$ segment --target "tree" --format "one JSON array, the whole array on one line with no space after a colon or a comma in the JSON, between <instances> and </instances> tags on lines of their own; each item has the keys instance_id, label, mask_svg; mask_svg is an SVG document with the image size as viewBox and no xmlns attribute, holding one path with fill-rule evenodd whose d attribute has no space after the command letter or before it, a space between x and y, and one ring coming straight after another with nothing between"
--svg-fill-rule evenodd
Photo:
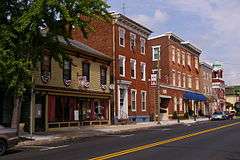
<instances>
[{"instance_id":1,"label":"tree","mask_svg":"<svg viewBox=\"0 0 240 160\"><path fill-rule=\"evenodd\" d=\"M74 27L80 28L84 36L87 37L88 33L94 31L91 25L92 20L110 20L111 16L107 10L109 7L104 0L1 0L0 5L0 83L6 85L6 94L10 94L14 96L14 107L13 112L12 127L16 128L19 121L22 97L27 87L31 85L31 80L32 74L38 62L41 62L43 58L44 52L47 49L51 54L55 60L62 64L63 60L69 56L65 52L59 37L63 38L68 44L68 38L71 38L71 34Z\"/></svg>"}]
</instances>

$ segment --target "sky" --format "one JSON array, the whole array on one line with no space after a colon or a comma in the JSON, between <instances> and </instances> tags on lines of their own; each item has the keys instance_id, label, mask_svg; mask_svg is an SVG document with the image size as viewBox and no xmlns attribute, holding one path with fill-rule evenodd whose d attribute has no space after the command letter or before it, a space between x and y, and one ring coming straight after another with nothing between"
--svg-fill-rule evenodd
<instances>
[{"instance_id":1,"label":"sky","mask_svg":"<svg viewBox=\"0 0 240 160\"><path fill-rule=\"evenodd\" d=\"M110 10L124 14L130 18L149 28L154 32L151 36L154 36L162 34L166 32L173 32L186 41L189 41L198 47L202 49L203 52L200 59L205 62L212 63L215 61L220 61L224 67L224 77L226 85L235 85L240 84L240 0L106 0L111 7Z\"/></svg>"}]
</instances>

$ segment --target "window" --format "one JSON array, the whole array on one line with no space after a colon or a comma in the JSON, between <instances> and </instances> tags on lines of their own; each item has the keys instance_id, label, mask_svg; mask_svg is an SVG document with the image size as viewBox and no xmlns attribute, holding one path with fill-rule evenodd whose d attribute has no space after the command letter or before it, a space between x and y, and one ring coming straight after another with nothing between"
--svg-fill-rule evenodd
<instances>
[{"instance_id":1,"label":"window","mask_svg":"<svg viewBox=\"0 0 240 160\"><path fill-rule=\"evenodd\" d=\"M197 77L195 83L196 81L196 90L199 90L199 79Z\"/></svg>"},{"instance_id":2,"label":"window","mask_svg":"<svg viewBox=\"0 0 240 160\"><path fill-rule=\"evenodd\" d=\"M143 62L142 61L140 65L141 69L141 80L145 81L146 79L146 64Z\"/></svg>"},{"instance_id":3,"label":"window","mask_svg":"<svg viewBox=\"0 0 240 160\"><path fill-rule=\"evenodd\" d=\"M184 73L183 76L183 88L186 88L186 77Z\"/></svg>"},{"instance_id":4,"label":"window","mask_svg":"<svg viewBox=\"0 0 240 160\"><path fill-rule=\"evenodd\" d=\"M158 69L153 69L152 72L152 74L156 74L157 76L158 72ZM159 69L159 79L161 79L161 69Z\"/></svg>"},{"instance_id":5,"label":"window","mask_svg":"<svg viewBox=\"0 0 240 160\"><path fill-rule=\"evenodd\" d=\"M137 91L135 89L131 89L131 109L132 111L136 111L136 97Z\"/></svg>"},{"instance_id":6,"label":"window","mask_svg":"<svg viewBox=\"0 0 240 160\"><path fill-rule=\"evenodd\" d=\"M86 77L86 81L89 82L90 82L90 63L86 62L83 62L82 65L82 76L85 76Z\"/></svg>"},{"instance_id":7,"label":"window","mask_svg":"<svg viewBox=\"0 0 240 160\"><path fill-rule=\"evenodd\" d=\"M125 56L123 56L119 55L119 73L121 77L125 77L125 60L126 60Z\"/></svg>"},{"instance_id":8,"label":"window","mask_svg":"<svg viewBox=\"0 0 240 160\"><path fill-rule=\"evenodd\" d=\"M172 61L175 62L175 48L173 46L172 51Z\"/></svg>"},{"instance_id":9,"label":"window","mask_svg":"<svg viewBox=\"0 0 240 160\"><path fill-rule=\"evenodd\" d=\"M145 48L146 40L144 38L140 38L141 48L141 53L144 54L145 54Z\"/></svg>"},{"instance_id":10,"label":"window","mask_svg":"<svg viewBox=\"0 0 240 160\"><path fill-rule=\"evenodd\" d=\"M106 85L107 83L107 67L103 66L101 66L100 69L100 81L101 85Z\"/></svg>"},{"instance_id":11,"label":"window","mask_svg":"<svg viewBox=\"0 0 240 160\"><path fill-rule=\"evenodd\" d=\"M199 67L198 61L198 57L195 57L195 68L198 69Z\"/></svg>"},{"instance_id":12,"label":"window","mask_svg":"<svg viewBox=\"0 0 240 160\"><path fill-rule=\"evenodd\" d=\"M125 47L125 29L121 28L119 28L119 46Z\"/></svg>"},{"instance_id":13,"label":"window","mask_svg":"<svg viewBox=\"0 0 240 160\"><path fill-rule=\"evenodd\" d=\"M183 99L181 98L179 98L179 111L182 111L183 109Z\"/></svg>"},{"instance_id":14,"label":"window","mask_svg":"<svg viewBox=\"0 0 240 160\"><path fill-rule=\"evenodd\" d=\"M130 50L133 50L136 45L136 35L132 33L130 33Z\"/></svg>"},{"instance_id":15,"label":"window","mask_svg":"<svg viewBox=\"0 0 240 160\"><path fill-rule=\"evenodd\" d=\"M185 66L185 53L183 51L182 58L182 65Z\"/></svg>"},{"instance_id":16,"label":"window","mask_svg":"<svg viewBox=\"0 0 240 160\"><path fill-rule=\"evenodd\" d=\"M175 86L176 84L176 75L174 69L172 72L172 85Z\"/></svg>"},{"instance_id":17,"label":"window","mask_svg":"<svg viewBox=\"0 0 240 160\"><path fill-rule=\"evenodd\" d=\"M192 67L191 66L191 55L189 53L187 56L187 62L188 66Z\"/></svg>"},{"instance_id":18,"label":"window","mask_svg":"<svg viewBox=\"0 0 240 160\"><path fill-rule=\"evenodd\" d=\"M180 64L181 64L181 57L180 52L181 51L177 50L177 63Z\"/></svg>"},{"instance_id":19,"label":"window","mask_svg":"<svg viewBox=\"0 0 240 160\"><path fill-rule=\"evenodd\" d=\"M174 104L174 111L177 111L177 97L174 97L173 101L174 100L174 102L173 102Z\"/></svg>"},{"instance_id":20,"label":"window","mask_svg":"<svg viewBox=\"0 0 240 160\"><path fill-rule=\"evenodd\" d=\"M136 79L136 60L135 59L131 59L130 61L131 69L131 77L132 79Z\"/></svg>"},{"instance_id":21,"label":"window","mask_svg":"<svg viewBox=\"0 0 240 160\"><path fill-rule=\"evenodd\" d=\"M160 58L160 46L153 46L152 49L152 60L155 61L159 60Z\"/></svg>"},{"instance_id":22,"label":"window","mask_svg":"<svg viewBox=\"0 0 240 160\"><path fill-rule=\"evenodd\" d=\"M181 74L182 73L178 72L178 87L181 87Z\"/></svg>"},{"instance_id":23,"label":"window","mask_svg":"<svg viewBox=\"0 0 240 160\"><path fill-rule=\"evenodd\" d=\"M188 88L192 88L192 80L191 76L188 76Z\"/></svg>"},{"instance_id":24,"label":"window","mask_svg":"<svg viewBox=\"0 0 240 160\"><path fill-rule=\"evenodd\" d=\"M46 83L50 80L51 76L51 57L48 55L44 55L43 57L43 61L41 65L41 78L44 83Z\"/></svg>"},{"instance_id":25,"label":"window","mask_svg":"<svg viewBox=\"0 0 240 160\"><path fill-rule=\"evenodd\" d=\"M64 60L63 71L63 79L66 80L71 80L71 62L67 60Z\"/></svg>"},{"instance_id":26,"label":"window","mask_svg":"<svg viewBox=\"0 0 240 160\"><path fill-rule=\"evenodd\" d=\"M146 91L141 91L141 107L142 111L146 111Z\"/></svg>"}]
</instances>

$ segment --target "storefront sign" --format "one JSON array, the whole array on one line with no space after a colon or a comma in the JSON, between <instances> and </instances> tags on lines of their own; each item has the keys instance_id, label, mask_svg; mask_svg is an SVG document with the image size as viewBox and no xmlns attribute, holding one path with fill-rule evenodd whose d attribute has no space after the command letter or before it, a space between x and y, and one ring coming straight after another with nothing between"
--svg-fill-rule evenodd
<instances>
[{"instance_id":1,"label":"storefront sign","mask_svg":"<svg viewBox=\"0 0 240 160\"><path fill-rule=\"evenodd\" d=\"M75 121L79 121L79 111L78 110L74 110L74 119Z\"/></svg>"}]
</instances>

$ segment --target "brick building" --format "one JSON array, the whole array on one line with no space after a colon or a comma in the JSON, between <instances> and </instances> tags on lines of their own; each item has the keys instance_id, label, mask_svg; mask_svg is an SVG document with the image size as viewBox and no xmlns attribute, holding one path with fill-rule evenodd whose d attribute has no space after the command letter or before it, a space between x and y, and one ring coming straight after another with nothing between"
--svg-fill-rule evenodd
<instances>
[{"instance_id":1,"label":"brick building","mask_svg":"<svg viewBox=\"0 0 240 160\"><path fill-rule=\"evenodd\" d=\"M147 40L152 31L121 14L114 13L112 23L96 21L92 24L95 29L95 32L91 33L87 39L84 39L81 33L76 29L73 33L73 38L86 44L102 52L113 56L112 75L112 82L115 86L114 93L114 99L112 100L114 104L113 119L115 121L126 119L138 122L149 121L150 118L149 113L150 112L148 104L149 104L149 96L150 98L148 80L150 76L151 72L151 56L147 48Z\"/></svg>"},{"instance_id":2,"label":"brick building","mask_svg":"<svg viewBox=\"0 0 240 160\"><path fill-rule=\"evenodd\" d=\"M77 127L81 125L108 124L110 123L110 107L111 91L109 87L110 85L110 65L112 62L112 57L102 53L84 44L74 40L69 40L71 47L67 46L66 50L70 57L69 61L65 59L62 67L52 58L51 53L44 55L43 61L38 67L34 74L34 94L32 98L33 108L32 112L33 132L42 131L47 131L53 129L65 127Z\"/></svg>"},{"instance_id":3,"label":"brick building","mask_svg":"<svg viewBox=\"0 0 240 160\"><path fill-rule=\"evenodd\" d=\"M202 102L203 107L203 111L204 115L209 115L213 113L214 112L214 108L216 101L212 93L212 73L213 69L212 65L209 64L205 62L201 62L200 65L200 91L207 97L207 101L203 103Z\"/></svg>"},{"instance_id":4,"label":"brick building","mask_svg":"<svg viewBox=\"0 0 240 160\"><path fill-rule=\"evenodd\" d=\"M159 36L155 37L149 39L149 46L152 53L152 74L157 74L158 70L158 59L159 61L159 69L160 89L160 102L159 106L160 110L160 119L174 118L174 114L180 116L184 116L185 113L190 115L197 114L201 112L200 101L205 101L206 97L200 93L200 78L199 61L199 57L202 51L190 43L186 43L183 39L174 34L169 32ZM157 112L158 107L156 102L157 98L157 89L156 85L152 85L150 93L152 93L150 101L152 110L151 108L152 113Z\"/></svg>"},{"instance_id":5,"label":"brick building","mask_svg":"<svg viewBox=\"0 0 240 160\"><path fill-rule=\"evenodd\" d=\"M215 110L220 111L224 111L226 110L225 105L225 82L223 78L223 73L224 71L223 66L220 62L216 61L213 65L212 80L213 91L213 95L216 97L217 101L215 108Z\"/></svg>"}]
</instances>

